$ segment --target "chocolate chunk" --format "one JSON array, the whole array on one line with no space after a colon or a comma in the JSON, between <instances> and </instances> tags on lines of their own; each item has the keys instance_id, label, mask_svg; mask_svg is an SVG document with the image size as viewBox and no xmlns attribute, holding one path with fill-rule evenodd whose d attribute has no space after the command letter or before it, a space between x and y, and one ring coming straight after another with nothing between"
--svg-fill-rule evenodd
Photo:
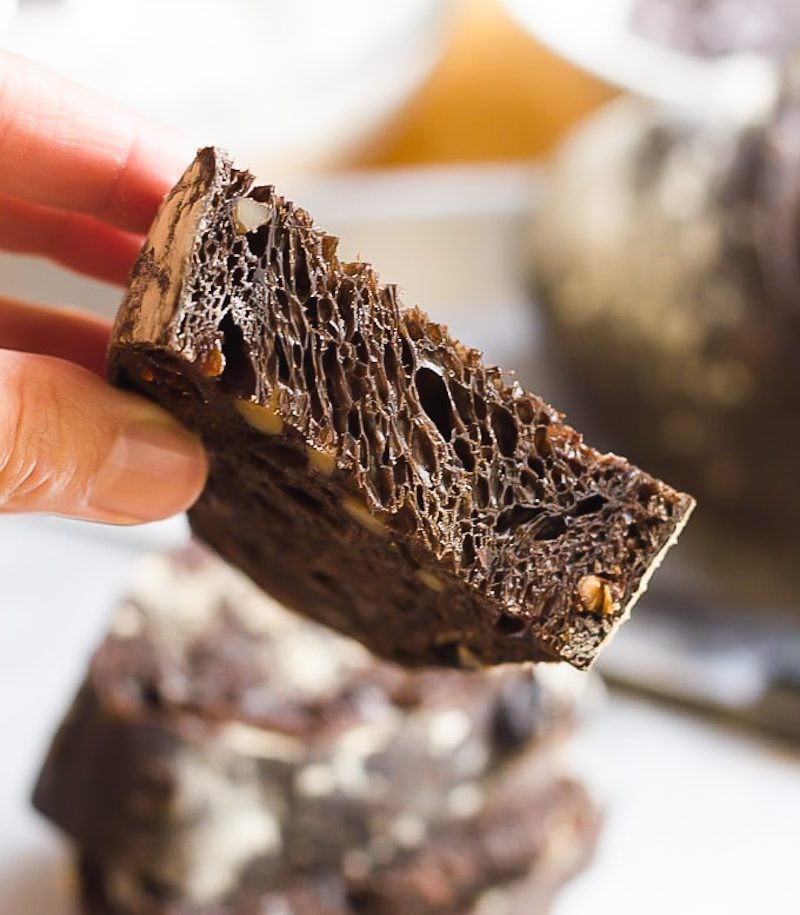
<instances>
[{"instance_id":1,"label":"chocolate chunk","mask_svg":"<svg viewBox=\"0 0 800 915\"><path fill-rule=\"evenodd\" d=\"M683 526L694 503L613 455L594 452L547 404L455 340L417 309L401 309L394 286L381 285L369 264L340 262L335 240L315 228L309 215L232 165L222 152L203 149L164 204L144 247L115 326L109 353L109 376L115 384L136 389L161 403L203 436L212 460L208 487L188 515L195 533L285 604L364 643L377 654L407 665L472 666L522 660L563 660L585 668L629 611L658 561ZM598 575L608 587L609 601L601 610L585 607L578 588L587 575Z\"/></svg>"}]
</instances>

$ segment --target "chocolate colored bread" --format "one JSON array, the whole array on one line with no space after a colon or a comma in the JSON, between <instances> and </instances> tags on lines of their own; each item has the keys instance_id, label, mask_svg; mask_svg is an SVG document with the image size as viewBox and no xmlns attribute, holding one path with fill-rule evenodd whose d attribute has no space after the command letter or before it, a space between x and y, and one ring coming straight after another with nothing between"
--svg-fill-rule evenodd
<instances>
[{"instance_id":1,"label":"chocolate colored bread","mask_svg":"<svg viewBox=\"0 0 800 915\"><path fill-rule=\"evenodd\" d=\"M487 889L509 903L496 911L533 913L591 853L598 818L583 789L560 775L557 751L575 721L575 697L552 677L572 671L534 671L522 666L480 674L446 671L413 673L375 659L356 644L282 610L238 574L199 549L176 557L150 559L134 593L117 611L111 632L93 659L87 679L54 742L35 791L35 804L79 845L86 912L121 915L255 915L275 911L432 915L470 912ZM511 907L519 897L532 904L529 909Z\"/></svg>"},{"instance_id":2,"label":"chocolate colored bread","mask_svg":"<svg viewBox=\"0 0 800 915\"><path fill-rule=\"evenodd\" d=\"M117 385L137 389L163 404L203 437L211 455L211 478L189 516L196 534L288 606L361 641L376 653L407 665L478 666L506 661L562 659L585 668L633 605L653 569L685 523L693 502L613 455L594 452L548 405L452 338L417 309L401 310L394 287L381 285L369 264L340 262L335 239L314 228L310 216L232 166L223 153L204 148L165 202L143 249L114 329L109 356L110 379Z\"/></svg>"},{"instance_id":3,"label":"chocolate colored bread","mask_svg":"<svg viewBox=\"0 0 800 915\"><path fill-rule=\"evenodd\" d=\"M553 783L537 802L528 801L523 808L499 806L463 824L436 829L420 847L401 851L393 860L377 866L368 876L359 875L355 866L351 877L334 872L297 878L292 885L266 890L252 886L215 903L193 903L114 861L100 862L84 857L79 863L83 907L86 915L332 915L543 915L550 911L554 898L565 882L585 866L592 853L598 822L581 787L564 779Z\"/></svg>"}]
</instances>

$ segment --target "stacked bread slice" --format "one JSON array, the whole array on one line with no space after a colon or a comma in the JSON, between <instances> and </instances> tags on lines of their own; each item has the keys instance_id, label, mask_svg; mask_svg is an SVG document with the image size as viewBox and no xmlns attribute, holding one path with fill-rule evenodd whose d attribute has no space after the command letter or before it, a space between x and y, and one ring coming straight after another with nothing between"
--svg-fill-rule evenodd
<instances>
[{"instance_id":1,"label":"stacked bread slice","mask_svg":"<svg viewBox=\"0 0 800 915\"><path fill-rule=\"evenodd\" d=\"M79 853L85 911L112 915L317 915L479 913L531 915L543 910L558 887L590 857L599 819L583 788L563 775L559 752L575 723L578 673L513 666L482 674L452 671L411 672L372 657L360 645L287 612L210 554L195 546L178 554L148 559L129 598L124 601L53 744L35 791L35 804L74 840Z\"/></svg>"}]
</instances>

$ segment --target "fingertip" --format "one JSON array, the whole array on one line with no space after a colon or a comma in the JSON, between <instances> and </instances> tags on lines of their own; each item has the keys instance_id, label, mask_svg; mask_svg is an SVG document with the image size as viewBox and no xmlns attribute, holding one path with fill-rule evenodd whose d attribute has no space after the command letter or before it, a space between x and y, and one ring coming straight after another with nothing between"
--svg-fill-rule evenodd
<instances>
[{"instance_id":1,"label":"fingertip","mask_svg":"<svg viewBox=\"0 0 800 915\"><path fill-rule=\"evenodd\" d=\"M163 519L186 509L199 497L208 472L208 460L201 442L168 413L143 398L116 389L75 364L52 357L0 350L0 512L48 512L80 519L125 524Z\"/></svg>"},{"instance_id":2,"label":"fingertip","mask_svg":"<svg viewBox=\"0 0 800 915\"><path fill-rule=\"evenodd\" d=\"M90 511L96 519L123 524L160 520L187 509L197 500L204 486L208 471L208 461L202 442L166 414L154 416L140 418L122 428L92 483L88 501Z\"/></svg>"}]
</instances>

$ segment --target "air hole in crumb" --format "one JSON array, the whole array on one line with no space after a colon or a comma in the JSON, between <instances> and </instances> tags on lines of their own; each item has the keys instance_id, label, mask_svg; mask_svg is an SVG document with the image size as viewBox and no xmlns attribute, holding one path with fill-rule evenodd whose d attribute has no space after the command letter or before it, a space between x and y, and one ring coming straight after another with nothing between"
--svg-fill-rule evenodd
<instances>
[{"instance_id":1,"label":"air hole in crumb","mask_svg":"<svg viewBox=\"0 0 800 915\"><path fill-rule=\"evenodd\" d=\"M305 351L302 362L302 369L307 391L311 394L315 392L316 386L316 372L313 355L313 349L309 346Z\"/></svg>"},{"instance_id":2,"label":"air hole in crumb","mask_svg":"<svg viewBox=\"0 0 800 915\"><path fill-rule=\"evenodd\" d=\"M499 635L512 636L521 634L526 629L526 619L506 613L502 613L497 619L495 623L495 628Z\"/></svg>"},{"instance_id":3,"label":"air hole in crumb","mask_svg":"<svg viewBox=\"0 0 800 915\"><path fill-rule=\"evenodd\" d=\"M521 399L516 402L516 408L517 414L522 422L526 424L530 424L533 422L535 415L534 405L529 399Z\"/></svg>"},{"instance_id":4,"label":"air hole in crumb","mask_svg":"<svg viewBox=\"0 0 800 915\"><path fill-rule=\"evenodd\" d=\"M516 450L518 439L518 431L517 424L513 416L506 408L499 406L493 406L491 413L491 424L499 450L505 456L513 456Z\"/></svg>"},{"instance_id":5,"label":"air hole in crumb","mask_svg":"<svg viewBox=\"0 0 800 915\"><path fill-rule=\"evenodd\" d=\"M399 367L396 353L394 349L391 345L387 344L384 349L383 358L385 370L387 377L390 382L395 382L398 378L398 371Z\"/></svg>"},{"instance_id":6,"label":"air hole in crumb","mask_svg":"<svg viewBox=\"0 0 800 915\"><path fill-rule=\"evenodd\" d=\"M361 417L358 408L354 406L350 410L348 414L348 429L353 438L359 439L362 435Z\"/></svg>"},{"instance_id":7,"label":"air hole in crumb","mask_svg":"<svg viewBox=\"0 0 800 915\"><path fill-rule=\"evenodd\" d=\"M401 343L401 360L407 375L409 377L413 376L415 365L415 358L412 343L406 338L402 336Z\"/></svg>"},{"instance_id":8,"label":"air hole in crumb","mask_svg":"<svg viewBox=\"0 0 800 915\"><path fill-rule=\"evenodd\" d=\"M476 555L473 541L471 535L466 535L463 542L460 563L462 568L471 568L474 564L476 560Z\"/></svg>"},{"instance_id":9,"label":"air hole in crumb","mask_svg":"<svg viewBox=\"0 0 800 915\"><path fill-rule=\"evenodd\" d=\"M423 428L417 427L414 431L412 442L412 447L414 458L419 465L430 473L435 473L438 467L435 448L428 435L427 431Z\"/></svg>"},{"instance_id":10,"label":"air hole in crumb","mask_svg":"<svg viewBox=\"0 0 800 915\"><path fill-rule=\"evenodd\" d=\"M280 336L276 336L274 340L274 351L277 359L278 375L279 380L284 383L288 384L290 380L290 368Z\"/></svg>"},{"instance_id":11,"label":"air hole in crumb","mask_svg":"<svg viewBox=\"0 0 800 915\"><path fill-rule=\"evenodd\" d=\"M572 512L573 516L577 517L598 512L608 503L608 499L599 494L594 494L578 501L575 506Z\"/></svg>"},{"instance_id":12,"label":"air hole in crumb","mask_svg":"<svg viewBox=\"0 0 800 915\"><path fill-rule=\"evenodd\" d=\"M530 522L540 517L544 511L543 507L517 504L500 512L495 523L495 530L499 533L513 532L522 525Z\"/></svg>"},{"instance_id":13,"label":"air hole in crumb","mask_svg":"<svg viewBox=\"0 0 800 915\"><path fill-rule=\"evenodd\" d=\"M219 329L222 335L222 354L224 358L224 369L220 378L220 383L225 390L233 390L242 395L248 397L255 393L256 387L256 375L241 328L235 322L229 310L223 318L219 325Z\"/></svg>"},{"instance_id":14,"label":"air hole in crumb","mask_svg":"<svg viewBox=\"0 0 800 915\"><path fill-rule=\"evenodd\" d=\"M370 360L370 354L369 349L362 335L358 330L352 334L351 340L355 349L358 360L362 365L367 366Z\"/></svg>"},{"instance_id":15,"label":"air hole in crumb","mask_svg":"<svg viewBox=\"0 0 800 915\"><path fill-rule=\"evenodd\" d=\"M554 540L563 535L567 529L567 525L565 519L560 516L552 516L545 519L537 529L533 539L540 541Z\"/></svg>"},{"instance_id":16,"label":"air hole in crumb","mask_svg":"<svg viewBox=\"0 0 800 915\"><path fill-rule=\"evenodd\" d=\"M476 504L480 507L486 507L489 503L490 499L489 484L485 476L479 476L475 483L475 496Z\"/></svg>"},{"instance_id":17,"label":"air hole in crumb","mask_svg":"<svg viewBox=\"0 0 800 915\"><path fill-rule=\"evenodd\" d=\"M473 420L474 414L474 409L470 392L463 386L457 382L453 382L450 387L450 392L457 412L463 421L467 424Z\"/></svg>"},{"instance_id":18,"label":"air hole in crumb","mask_svg":"<svg viewBox=\"0 0 800 915\"><path fill-rule=\"evenodd\" d=\"M295 290L299 299L302 301L309 297L311 290L311 279L307 263L306 253L303 247L299 246L296 258L294 279L295 283Z\"/></svg>"},{"instance_id":19,"label":"air hole in crumb","mask_svg":"<svg viewBox=\"0 0 800 915\"><path fill-rule=\"evenodd\" d=\"M453 447L456 454L464 467L467 471L472 472L475 468L475 458L469 442L461 438L456 438L453 443Z\"/></svg>"},{"instance_id":20,"label":"air hole in crumb","mask_svg":"<svg viewBox=\"0 0 800 915\"><path fill-rule=\"evenodd\" d=\"M528 454L527 463L530 469L542 480L546 475L546 468L543 460L534 454Z\"/></svg>"},{"instance_id":21,"label":"air hole in crumb","mask_svg":"<svg viewBox=\"0 0 800 915\"><path fill-rule=\"evenodd\" d=\"M639 486L637 493L638 501L643 504L647 504L656 493L656 488L654 484L650 483L644 483Z\"/></svg>"},{"instance_id":22,"label":"air hole in crumb","mask_svg":"<svg viewBox=\"0 0 800 915\"><path fill-rule=\"evenodd\" d=\"M442 377L430 368L420 367L415 374L415 380L422 408L434 424L445 441L449 441L452 433L453 424L452 407L447 387Z\"/></svg>"},{"instance_id":23,"label":"air hole in crumb","mask_svg":"<svg viewBox=\"0 0 800 915\"><path fill-rule=\"evenodd\" d=\"M269 229L269 225L262 225L256 230L247 234L245 237L250 251L255 257L260 258L264 256L268 245Z\"/></svg>"}]
</instances>

